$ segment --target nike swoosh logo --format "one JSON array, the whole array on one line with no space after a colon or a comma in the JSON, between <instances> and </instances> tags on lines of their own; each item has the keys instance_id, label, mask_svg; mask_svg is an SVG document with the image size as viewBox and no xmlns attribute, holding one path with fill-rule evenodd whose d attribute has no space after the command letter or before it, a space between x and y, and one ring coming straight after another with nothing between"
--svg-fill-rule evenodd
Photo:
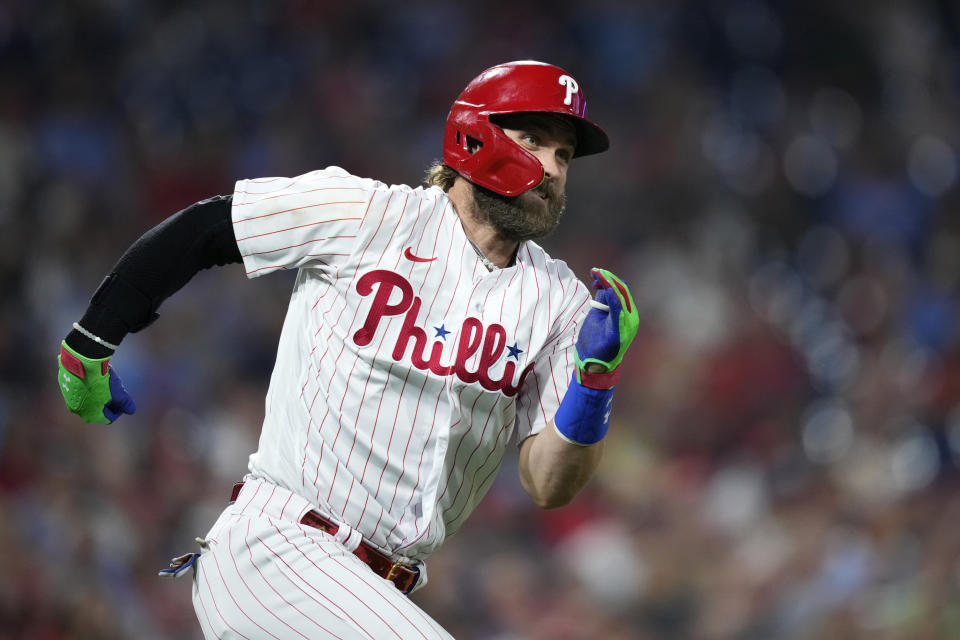
<instances>
[{"instance_id":1,"label":"nike swoosh logo","mask_svg":"<svg viewBox=\"0 0 960 640\"><path fill-rule=\"evenodd\" d=\"M426 258L417 256L412 253L411 247L407 247L404 252L404 257L412 261L417 262L430 262L437 259L436 257Z\"/></svg>"}]
</instances>

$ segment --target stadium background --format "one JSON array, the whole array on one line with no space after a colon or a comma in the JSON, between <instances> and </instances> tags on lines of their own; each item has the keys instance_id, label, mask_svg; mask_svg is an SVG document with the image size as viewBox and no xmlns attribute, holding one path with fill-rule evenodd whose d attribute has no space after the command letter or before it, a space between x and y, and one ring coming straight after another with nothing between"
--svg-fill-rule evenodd
<instances>
[{"instance_id":1,"label":"stadium background","mask_svg":"<svg viewBox=\"0 0 960 640\"><path fill-rule=\"evenodd\" d=\"M960 59L957 10L952 2L734 0L450 3L437 0L334 2L159 2L112 0L43 3L9 0L0 9L0 638L43 640L114 638L199 638L186 582L161 582L154 572L209 528L256 443L264 395L290 284L289 273L248 282L236 266L205 272L163 306L156 325L126 339L115 361L140 409L111 427L86 426L64 409L55 382L57 345L122 250L155 222L201 198L230 191L236 178L300 173L332 164L391 183L415 183L439 153L443 121L453 97L474 74L495 63L520 58L546 59L572 71L587 92L591 116L612 136L611 153L573 163L568 212L559 231L542 244L582 274L598 263L624 276L635 290L643 324L619 392L605 462L586 493L567 509L540 513L522 494L511 459L474 519L430 563L431 582L415 599L459 639L928 639L960 637L960 355L957 326L960 238L958 178Z\"/></svg>"}]
</instances>

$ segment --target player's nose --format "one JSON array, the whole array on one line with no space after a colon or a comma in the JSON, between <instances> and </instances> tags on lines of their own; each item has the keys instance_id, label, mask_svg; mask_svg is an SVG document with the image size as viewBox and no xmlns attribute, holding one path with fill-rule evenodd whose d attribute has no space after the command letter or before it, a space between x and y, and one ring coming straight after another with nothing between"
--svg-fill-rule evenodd
<instances>
[{"instance_id":1,"label":"player's nose","mask_svg":"<svg viewBox=\"0 0 960 640\"><path fill-rule=\"evenodd\" d=\"M555 149L549 149L545 148L537 153L537 156L544 168L545 176L550 177L559 177L564 169L563 166L557 157Z\"/></svg>"}]
</instances>

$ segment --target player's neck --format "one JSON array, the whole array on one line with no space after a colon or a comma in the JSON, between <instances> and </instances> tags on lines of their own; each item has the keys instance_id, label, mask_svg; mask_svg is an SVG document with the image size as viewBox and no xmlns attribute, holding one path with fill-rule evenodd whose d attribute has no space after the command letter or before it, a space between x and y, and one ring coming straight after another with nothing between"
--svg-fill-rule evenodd
<instances>
[{"instance_id":1,"label":"player's neck","mask_svg":"<svg viewBox=\"0 0 960 640\"><path fill-rule=\"evenodd\" d=\"M450 189L448 195L459 217L465 233L468 238L487 261L493 263L496 267L505 268L513 263L519 243L515 240L505 238L490 224L479 221L473 213L476 203L473 197L472 184L462 179L458 179Z\"/></svg>"}]
</instances>

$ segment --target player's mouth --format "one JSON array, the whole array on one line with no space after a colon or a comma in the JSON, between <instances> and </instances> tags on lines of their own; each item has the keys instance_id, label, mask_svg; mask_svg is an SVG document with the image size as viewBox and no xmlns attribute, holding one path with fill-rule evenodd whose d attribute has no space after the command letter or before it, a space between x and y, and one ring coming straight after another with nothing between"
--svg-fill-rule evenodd
<instances>
[{"instance_id":1,"label":"player's mouth","mask_svg":"<svg viewBox=\"0 0 960 640\"><path fill-rule=\"evenodd\" d=\"M548 189L540 187L542 188L535 189L533 193L541 199L545 201L550 200L550 194Z\"/></svg>"}]
</instances>

